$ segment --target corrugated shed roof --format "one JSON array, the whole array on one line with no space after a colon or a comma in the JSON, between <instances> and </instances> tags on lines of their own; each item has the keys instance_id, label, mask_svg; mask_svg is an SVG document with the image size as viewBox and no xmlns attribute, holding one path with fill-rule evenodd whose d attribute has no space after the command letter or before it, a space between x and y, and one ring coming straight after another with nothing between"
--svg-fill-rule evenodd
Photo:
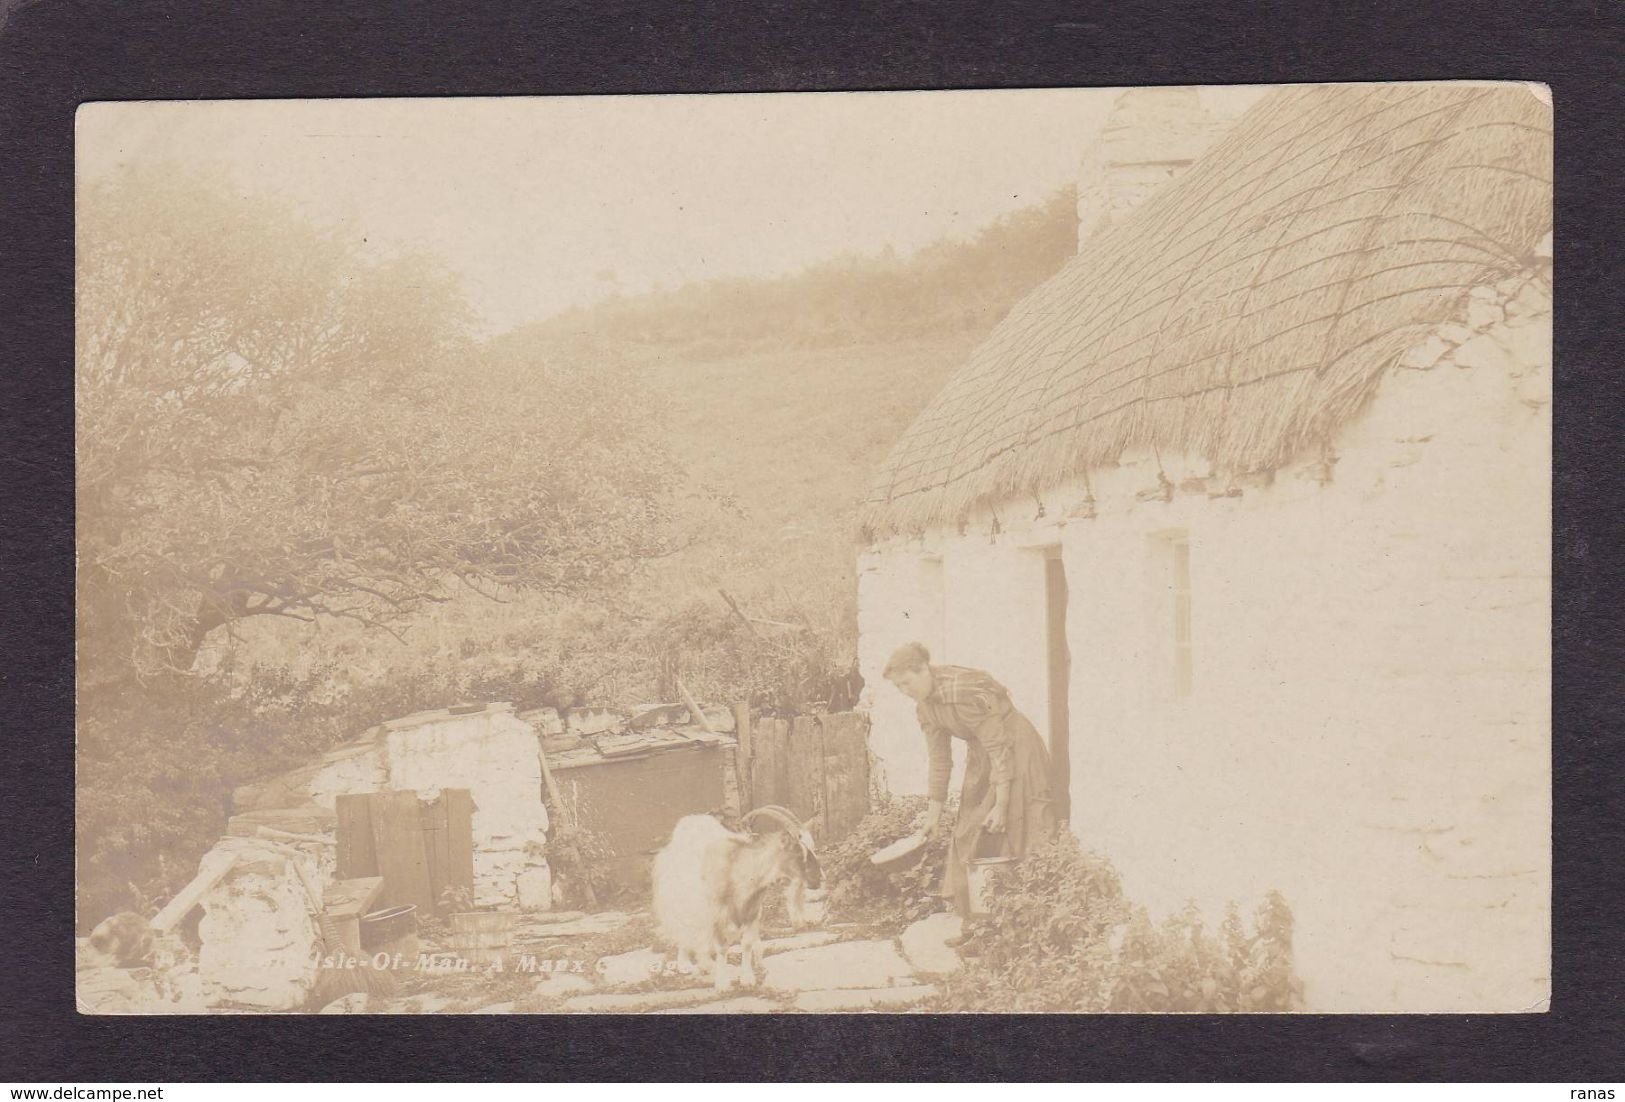
<instances>
[{"instance_id":1,"label":"corrugated shed roof","mask_svg":"<svg viewBox=\"0 0 1625 1102\"><path fill-rule=\"evenodd\" d=\"M1092 236L1063 270L1018 303L903 435L871 486L862 521L868 538L957 521L977 506L1035 494L1136 447L1207 456L1219 470L1254 471L1276 467L1299 455L1361 408L1395 359L1436 325L1459 316L1470 288L1516 272L1551 225L1551 108L1521 85L1412 85L1293 86L1261 100L1188 172L1150 198L1134 215Z\"/></svg>"}]
</instances>

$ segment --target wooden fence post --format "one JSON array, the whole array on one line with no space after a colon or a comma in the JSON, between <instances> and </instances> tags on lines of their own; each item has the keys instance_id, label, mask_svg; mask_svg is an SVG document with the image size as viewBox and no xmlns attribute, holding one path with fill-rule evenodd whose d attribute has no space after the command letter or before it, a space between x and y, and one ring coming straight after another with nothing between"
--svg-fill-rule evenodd
<instances>
[{"instance_id":1,"label":"wooden fence post","mask_svg":"<svg viewBox=\"0 0 1625 1102\"><path fill-rule=\"evenodd\" d=\"M754 807L752 730L749 701L738 701L733 706L736 736L738 747L736 758L738 773L738 785L741 813Z\"/></svg>"},{"instance_id":2,"label":"wooden fence post","mask_svg":"<svg viewBox=\"0 0 1625 1102\"><path fill-rule=\"evenodd\" d=\"M820 766L820 811L823 817L823 834L827 839L839 828L836 821L837 811L831 804L831 792L829 780L829 746L824 717L816 715L812 718L818 734L818 754Z\"/></svg>"}]
</instances>

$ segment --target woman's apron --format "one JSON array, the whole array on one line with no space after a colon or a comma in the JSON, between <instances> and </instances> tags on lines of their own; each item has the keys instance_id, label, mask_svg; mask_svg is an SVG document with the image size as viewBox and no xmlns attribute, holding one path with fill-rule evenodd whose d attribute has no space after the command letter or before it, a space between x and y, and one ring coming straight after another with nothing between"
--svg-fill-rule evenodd
<instances>
[{"instance_id":1,"label":"woman's apron","mask_svg":"<svg viewBox=\"0 0 1625 1102\"><path fill-rule=\"evenodd\" d=\"M978 857L1022 857L1030 848L1052 838L1056 828L1055 810L1050 794L1050 763L1043 741L1030 721L1011 705L1004 715L1004 729L1013 746L1014 768L1007 805L1007 824L1003 834L985 834L982 826L997 797L991 781L991 761L975 735L962 733L955 725L948 725L951 734L969 743L958 812L939 894L949 899L956 913L969 914L968 863Z\"/></svg>"}]
</instances>

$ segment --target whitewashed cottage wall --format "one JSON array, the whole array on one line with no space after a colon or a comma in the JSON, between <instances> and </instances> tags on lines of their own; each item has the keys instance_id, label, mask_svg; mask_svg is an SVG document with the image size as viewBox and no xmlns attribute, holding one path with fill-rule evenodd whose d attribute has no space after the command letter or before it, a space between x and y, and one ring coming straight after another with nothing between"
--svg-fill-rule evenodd
<instances>
[{"instance_id":1,"label":"whitewashed cottage wall","mask_svg":"<svg viewBox=\"0 0 1625 1102\"><path fill-rule=\"evenodd\" d=\"M1164 915L1192 898L1216 920L1232 898L1247 911L1272 887L1283 891L1297 916L1297 957L1311 1009L1437 1011L1540 1008L1549 993L1550 308L1543 285L1514 282L1476 292L1465 324L1444 327L1390 373L1371 406L1338 434L1329 466L1317 455L1266 480L1234 485L1194 464L1140 455L1089 477L1093 518L1082 482L1045 497L1046 517L1036 521L1031 500L1001 508L996 538L988 515L965 528L877 546L860 556L861 661L874 720L874 747L893 792L922 791L925 753L910 703L880 677L890 648L918 637L942 660L990 668L1042 731L1047 727L1041 544L1060 544L1070 589L1072 829L1118 864L1129 896ZM1193 676L1189 697L1171 695L1172 632L1166 535L1189 538ZM1158 470L1178 488L1167 501L1144 496L1159 485Z\"/></svg>"}]
</instances>

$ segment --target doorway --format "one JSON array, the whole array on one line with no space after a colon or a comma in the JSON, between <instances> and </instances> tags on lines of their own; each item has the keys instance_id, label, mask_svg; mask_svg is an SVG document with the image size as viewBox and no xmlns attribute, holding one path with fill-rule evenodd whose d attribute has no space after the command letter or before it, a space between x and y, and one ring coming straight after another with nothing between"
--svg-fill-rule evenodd
<instances>
[{"instance_id":1,"label":"doorway","mask_svg":"<svg viewBox=\"0 0 1625 1102\"><path fill-rule=\"evenodd\" d=\"M1045 632L1046 636L1049 749L1051 768L1051 793L1058 822L1065 824L1070 820L1070 775L1070 654L1067 637L1068 585L1060 545L1052 545L1044 549L1045 581Z\"/></svg>"}]
</instances>

